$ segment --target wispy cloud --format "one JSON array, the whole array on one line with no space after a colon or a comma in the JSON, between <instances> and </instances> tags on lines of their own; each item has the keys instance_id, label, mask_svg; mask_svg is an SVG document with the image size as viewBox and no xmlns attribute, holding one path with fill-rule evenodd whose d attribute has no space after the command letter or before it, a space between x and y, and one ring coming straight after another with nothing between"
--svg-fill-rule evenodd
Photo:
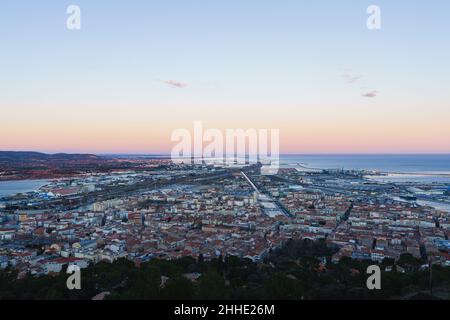
<instances>
[{"instance_id":1,"label":"wispy cloud","mask_svg":"<svg viewBox=\"0 0 450 320\"><path fill-rule=\"evenodd\" d=\"M363 75L358 74L354 74L349 68L348 71L347 69L343 75L342 75L345 80L349 83L352 84L362 79L363 77Z\"/></svg>"},{"instance_id":2,"label":"wispy cloud","mask_svg":"<svg viewBox=\"0 0 450 320\"><path fill-rule=\"evenodd\" d=\"M374 98L378 95L378 91L371 91L366 93L365 93L361 96L368 98Z\"/></svg>"},{"instance_id":3,"label":"wispy cloud","mask_svg":"<svg viewBox=\"0 0 450 320\"><path fill-rule=\"evenodd\" d=\"M361 79L362 79L363 76L362 75L358 75L356 76L349 76L347 79L348 83L354 83Z\"/></svg>"},{"instance_id":4,"label":"wispy cloud","mask_svg":"<svg viewBox=\"0 0 450 320\"><path fill-rule=\"evenodd\" d=\"M185 88L189 85L186 83L185 83L175 80L163 80L163 84L164 83L174 88Z\"/></svg>"}]
</instances>

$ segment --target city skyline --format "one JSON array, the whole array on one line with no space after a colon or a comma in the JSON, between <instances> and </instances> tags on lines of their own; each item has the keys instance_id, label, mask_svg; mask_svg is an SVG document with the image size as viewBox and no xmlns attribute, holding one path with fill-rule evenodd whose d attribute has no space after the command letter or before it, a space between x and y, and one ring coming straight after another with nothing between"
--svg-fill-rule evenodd
<instances>
[{"instance_id":1,"label":"city skyline","mask_svg":"<svg viewBox=\"0 0 450 320\"><path fill-rule=\"evenodd\" d=\"M0 150L27 150L54 153L58 152L108 154L169 154L172 147L171 132L180 128L191 130L193 121L202 120L207 128L280 129L280 154L450 153L450 108L450 60L450 46L446 38L450 23L446 15L450 6L449 2L437 0L425 3L405 1L363 1L357 4L351 1L303 3L297 1L269 2L256 1L211 3L206 1L118 1L112 4L105 1L92 2L81 0L61 3L16 1L3 4L0 14L0 34L6 47L1 51L0 104L3 121L0 127ZM76 3L81 9L81 30L66 29L66 7ZM366 8L374 3L381 8L381 30L368 30Z\"/></svg>"}]
</instances>

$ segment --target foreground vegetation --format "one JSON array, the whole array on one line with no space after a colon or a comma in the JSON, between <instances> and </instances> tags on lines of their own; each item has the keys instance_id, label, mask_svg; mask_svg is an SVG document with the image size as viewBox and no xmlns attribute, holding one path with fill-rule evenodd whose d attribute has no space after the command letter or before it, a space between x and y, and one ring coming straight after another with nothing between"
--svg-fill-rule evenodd
<instances>
[{"instance_id":1,"label":"foreground vegetation","mask_svg":"<svg viewBox=\"0 0 450 320\"><path fill-rule=\"evenodd\" d=\"M222 257L206 262L201 256L197 259L187 257L174 261L159 260L155 259L137 266L132 262L122 259L112 264L102 262L81 271L82 289L69 291L66 286L67 275L64 271L55 276L33 277L29 275L19 281L17 272L13 270L0 270L0 299L90 299L102 292L110 292L106 299L405 299L450 298L450 268L433 266L433 297L429 293L429 270L419 270L422 262L409 255L403 255L397 264L409 272L397 272L395 266L391 272L382 272L382 290L368 290L366 286L367 274L367 266L374 263L353 260L346 257L336 264L329 262L334 250L322 242L300 241L290 241L282 249L272 252L262 263L255 263L250 260L233 257ZM383 271L387 265L392 265L393 261L384 260L381 266ZM196 280L188 279L187 274L200 276Z\"/></svg>"}]
</instances>

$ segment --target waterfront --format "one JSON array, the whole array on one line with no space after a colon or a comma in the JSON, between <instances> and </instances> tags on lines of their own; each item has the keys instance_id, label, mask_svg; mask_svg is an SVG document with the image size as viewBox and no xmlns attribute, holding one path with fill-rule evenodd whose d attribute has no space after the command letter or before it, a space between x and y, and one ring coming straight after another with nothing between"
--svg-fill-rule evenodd
<instances>
[{"instance_id":1,"label":"waterfront","mask_svg":"<svg viewBox=\"0 0 450 320\"><path fill-rule=\"evenodd\" d=\"M14 195L20 193L24 193L38 190L40 188L49 182L46 180L22 180L18 181L0 181L0 198Z\"/></svg>"},{"instance_id":2,"label":"waterfront","mask_svg":"<svg viewBox=\"0 0 450 320\"><path fill-rule=\"evenodd\" d=\"M434 201L421 200L417 200L416 203L422 206L429 206L439 210L445 211L450 213L450 203L446 203Z\"/></svg>"},{"instance_id":3,"label":"waterfront","mask_svg":"<svg viewBox=\"0 0 450 320\"><path fill-rule=\"evenodd\" d=\"M450 175L450 154L423 154L419 155L407 154L400 154L396 155L392 154L334 154L325 154L321 155L280 155L280 163L284 166L302 166L311 168L326 169L352 169L376 171L390 173L430 174L440 175L445 174Z\"/></svg>"},{"instance_id":4,"label":"waterfront","mask_svg":"<svg viewBox=\"0 0 450 320\"><path fill-rule=\"evenodd\" d=\"M446 154L436 155L432 154L416 155L408 155L356 154L352 155L338 154L326 154L320 155L307 154L303 155L280 155L280 163L282 168L291 167L301 168L330 169L349 169L376 171L386 175L369 175L365 177L379 182L408 183L421 183L430 184L437 183L450 185L450 154ZM0 198L13 195L37 190L49 182L46 180L22 180L20 181L0 181ZM164 158L167 156L160 156Z\"/></svg>"},{"instance_id":5,"label":"waterfront","mask_svg":"<svg viewBox=\"0 0 450 320\"><path fill-rule=\"evenodd\" d=\"M367 175L366 178L379 182L390 183L413 183L434 184L446 184L450 185L450 174L434 174L436 175L430 174L405 174L389 173L385 175Z\"/></svg>"}]
</instances>

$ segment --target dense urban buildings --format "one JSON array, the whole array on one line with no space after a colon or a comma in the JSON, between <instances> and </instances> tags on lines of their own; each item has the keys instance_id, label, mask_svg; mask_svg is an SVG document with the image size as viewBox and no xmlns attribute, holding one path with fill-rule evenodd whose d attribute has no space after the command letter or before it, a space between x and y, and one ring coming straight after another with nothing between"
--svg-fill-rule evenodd
<instances>
[{"instance_id":1,"label":"dense urban buildings","mask_svg":"<svg viewBox=\"0 0 450 320\"><path fill-rule=\"evenodd\" d=\"M259 166L223 166L207 164L176 164L164 159L147 159L145 170L122 170L106 172L93 172L49 180L39 190L2 198L0 204L0 268L15 268L23 277L26 273L36 276L58 273L67 265L76 265L81 268L103 261L112 262L123 257L138 264L154 259L172 260L187 256L208 260L219 257L232 256L250 259L255 262L261 261L273 250L281 247L290 239L323 239L331 246L338 248L331 261L336 262L345 257L377 263L398 260L405 252L428 263L450 267L450 220L447 212L422 203L419 199L448 205L450 201L449 190L447 184L396 183L379 180L381 174L359 170L326 170L299 168L281 168L276 176L260 175Z\"/></svg>"}]
</instances>

